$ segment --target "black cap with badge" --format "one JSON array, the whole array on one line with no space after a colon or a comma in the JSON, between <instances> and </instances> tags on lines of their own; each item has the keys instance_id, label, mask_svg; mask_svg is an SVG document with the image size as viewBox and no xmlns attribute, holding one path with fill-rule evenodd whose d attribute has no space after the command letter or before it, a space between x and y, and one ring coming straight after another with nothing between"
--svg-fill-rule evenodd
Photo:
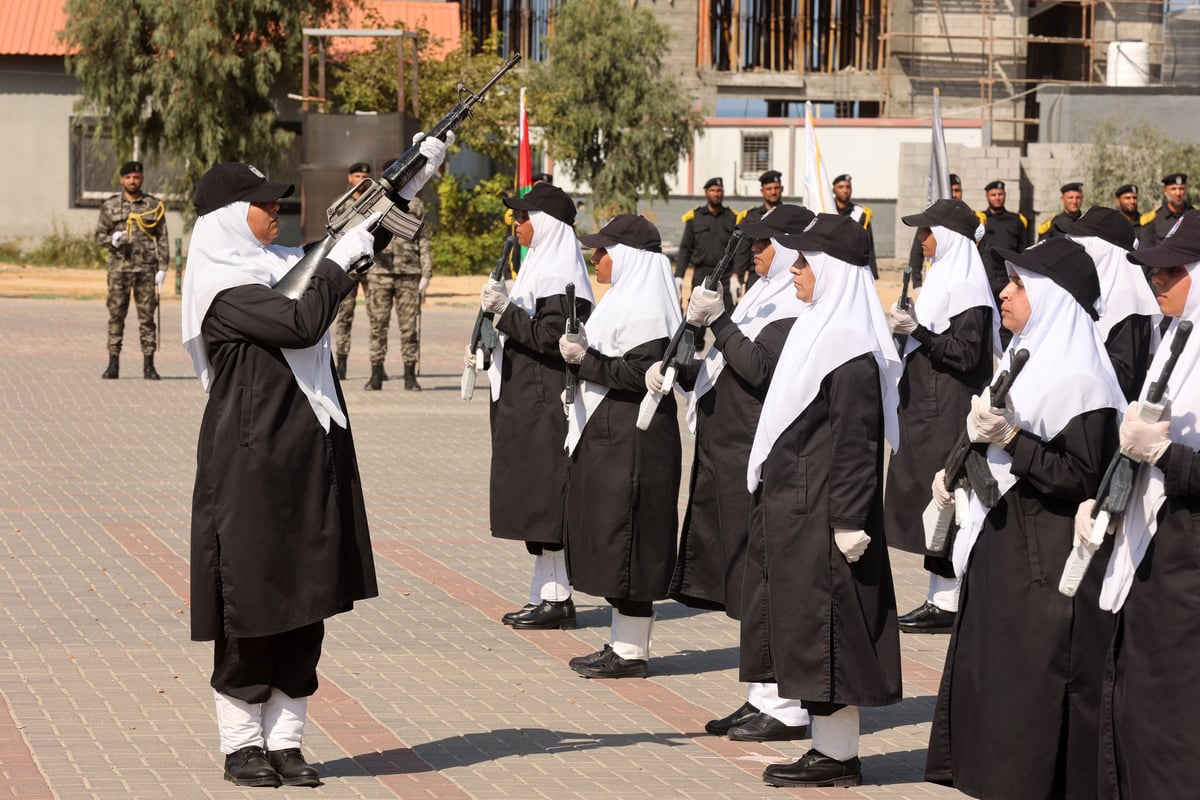
<instances>
[{"instance_id":1,"label":"black cap with badge","mask_svg":"<svg viewBox=\"0 0 1200 800\"><path fill-rule=\"evenodd\" d=\"M252 165L236 162L227 162L215 165L199 179L193 200L197 215L202 216L237 201L256 202L273 202L291 195L294 190L294 184L268 181L264 174Z\"/></svg>"},{"instance_id":2,"label":"black cap with badge","mask_svg":"<svg viewBox=\"0 0 1200 800\"><path fill-rule=\"evenodd\" d=\"M769 170L762 173L759 177L760 184L764 186L775 183L781 183L782 173L776 170Z\"/></svg>"},{"instance_id":3,"label":"black cap with badge","mask_svg":"<svg viewBox=\"0 0 1200 800\"><path fill-rule=\"evenodd\" d=\"M821 213L817 215L802 233L794 235L781 235L776 237L779 243L785 247L799 251L822 252L847 263L858 266L867 266L869 262L869 246L866 230L857 222L848 216Z\"/></svg>"},{"instance_id":4,"label":"black cap with badge","mask_svg":"<svg viewBox=\"0 0 1200 800\"><path fill-rule=\"evenodd\" d=\"M1082 192L1083 184L1079 182L1071 182L1060 186L1060 194L1070 192Z\"/></svg>"},{"instance_id":5,"label":"black cap with badge","mask_svg":"<svg viewBox=\"0 0 1200 800\"><path fill-rule=\"evenodd\" d=\"M369 162L359 161L361 162L356 162L350 165L348 169L348 174L362 173L369 175L372 171Z\"/></svg>"},{"instance_id":6,"label":"black cap with badge","mask_svg":"<svg viewBox=\"0 0 1200 800\"><path fill-rule=\"evenodd\" d=\"M990 255L996 266L1005 267L1007 262L1047 277L1067 291L1094 321L1100 317L1094 305L1100 297L1099 279L1094 263L1083 246L1065 237L1050 237L1020 252L996 248L991 248Z\"/></svg>"},{"instance_id":7,"label":"black cap with badge","mask_svg":"<svg viewBox=\"0 0 1200 800\"><path fill-rule=\"evenodd\" d=\"M739 227L747 237L754 240L775 238L787 234L801 234L815 217L814 212L803 206L781 203L759 220L743 222Z\"/></svg>"},{"instance_id":8,"label":"black cap with badge","mask_svg":"<svg viewBox=\"0 0 1200 800\"><path fill-rule=\"evenodd\" d=\"M964 201L952 199L943 199L934 202L921 213L902 217L903 223L909 227L924 228L943 227L962 235L974 243L976 230L980 223L974 211Z\"/></svg>"},{"instance_id":9,"label":"black cap with badge","mask_svg":"<svg viewBox=\"0 0 1200 800\"><path fill-rule=\"evenodd\" d=\"M960 178L957 174L950 173L948 177L949 177L949 185L954 186L956 185L961 186L962 182Z\"/></svg>"},{"instance_id":10,"label":"black cap with badge","mask_svg":"<svg viewBox=\"0 0 1200 800\"><path fill-rule=\"evenodd\" d=\"M1005 190L1005 183L1001 180L995 180L985 185L985 191L989 191L997 189L1001 190Z\"/></svg>"},{"instance_id":11,"label":"black cap with badge","mask_svg":"<svg viewBox=\"0 0 1200 800\"><path fill-rule=\"evenodd\" d=\"M504 205L515 210L536 211L541 211L566 224L572 225L576 218L576 206L569 196L560 188L548 183L537 183L522 197L503 198Z\"/></svg>"},{"instance_id":12,"label":"black cap with badge","mask_svg":"<svg viewBox=\"0 0 1200 800\"><path fill-rule=\"evenodd\" d=\"M1200 211L1193 210L1183 214L1159 245L1140 250L1131 251L1127 256L1129 260L1147 267L1160 268L1181 266L1200 261Z\"/></svg>"},{"instance_id":13,"label":"black cap with badge","mask_svg":"<svg viewBox=\"0 0 1200 800\"><path fill-rule=\"evenodd\" d=\"M1162 178L1162 183L1164 186L1175 185L1187 185L1187 175L1183 173L1173 173Z\"/></svg>"},{"instance_id":14,"label":"black cap with badge","mask_svg":"<svg viewBox=\"0 0 1200 800\"><path fill-rule=\"evenodd\" d=\"M590 248L607 248L619 244L656 253L661 253L661 236L656 226L641 215L621 214L614 217L596 233L580 236L579 240L582 246Z\"/></svg>"},{"instance_id":15,"label":"black cap with badge","mask_svg":"<svg viewBox=\"0 0 1200 800\"><path fill-rule=\"evenodd\" d=\"M723 189L723 179L720 177L714 177L709 179L704 183L703 188L706 190L712 187L719 187Z\"/></svg>"},{"instance_id":16,"label":"black cap with badge","mask_svg":"<svg viewBox=\"0 0 1200 800\"><path fill-rule=\"evenodd\" d=\"M1124 184L1116 189L1114 196L1118 198L1126 194L1138 194L1138 187L1134 184Z\"/></svg>"},{"instance_id":17,"label":"black cap with badge","mask_svg":"<svg viewBox=\"0 0 1200 800\"><path fill-rule=\"evenodd\" d=\"M137 161L127 161L120 167L119 174L122 176L134 173L143 173L143 166L141 162Z\"/></svg>"},{"instance_id":18,"label":"black cap with badge","mask_svg":"<svg viewBox=\"0 0 1200 800\"><path fill-rule=\"evenodd\" d=\"M1100 206L1094 206L1076 220L1059 219L1054 222L1054 228L1063 233L1075 236L1090 236L1097 237L1125 250L1132 250L1135 242L1133 226L1126 217L1117 210Z\"/></svg>"}]
</instances>

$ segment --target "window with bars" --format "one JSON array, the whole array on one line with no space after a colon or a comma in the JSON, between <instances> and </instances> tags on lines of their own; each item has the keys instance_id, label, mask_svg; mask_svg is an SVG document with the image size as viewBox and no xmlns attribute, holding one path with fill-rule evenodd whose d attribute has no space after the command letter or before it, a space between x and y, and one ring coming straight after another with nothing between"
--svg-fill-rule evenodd
<instances>
[{"instance_id":1,"label":"window with bars","mask_svg":"<svg viewBox=\"0 0 1200 800\"><path fill-rule=\"evenodd\" d=\"M701 0L701 25L707 28L708 53L700 53L701 63L721 71L753 71L835 73L848 68L869 72L879 67L881 50L880 35L883 31L882 0Z\"/></svg>"},{"instance_id":2,"label":"window with bars","mask_svg":"<svg viewBox=\"0 0 1200 800\"><path fill-rule=\"evenodd\" d=\"M769 134L758 134L742 133L742 149L741 172L746 175L757 176L770 168L771 160L771 138Z\"/></svg>"},{"instance_id":3,"label":"window with bars","mask_svg":"<svg viewBox=\"0 0 1200 800\"><path fill-rule=\"evenodd\" d=\"M554 15L564 0L460 0L460 19L461 29L472 34L475 52L481 52L483 44L491 34L497 31L501 33L500 55L507 58L514 52L520 52L524 60L541 62L547 58L547 51L543 40L549 31Z\"/></svg>"}]
</instances>

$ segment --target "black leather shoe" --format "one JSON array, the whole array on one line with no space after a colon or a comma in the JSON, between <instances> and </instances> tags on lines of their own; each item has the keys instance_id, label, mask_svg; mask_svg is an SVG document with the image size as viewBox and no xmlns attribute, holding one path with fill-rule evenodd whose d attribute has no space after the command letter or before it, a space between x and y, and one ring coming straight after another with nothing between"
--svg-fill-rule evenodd
<instances>
[{"instance_id":1,"label":"black leather shoe","mask_svg":"<svg viewBox=\"0 0 1200 800\"><path fill-rule=\"evenodd\" d=\"M527 614L523 614L514 620L511 626L515 629L527 630L542 629L574 629L576 625L576 611L572 598L564 601L552 601L544 600Z\"/></svg>"},{"instance_id":2,"label":"black leather shoe","mask_svg":"<svg viewBox=\"0 0 1200 800\"><path fill-rule=\"evenodd\" d=\"M843 762L829 757L812 748L801 759L792 764L780 764L768 766L764 771L763 780L766 784L773 786L806 787L853 787L861 784L861 763L857 756Z\"/></svg>"},{"instance_id":3,"label":"black leather shoe","mask_svg":"<svg viewBox=\"0 0 1200 800\"><path fill-rule=\"evenodd\" d=\"M278 774L283 785L315 787L321 785L317 770L306 762L299 748L289 748L278 751L272 751L268 753L269 762Z\"/></svg>"},{"instance_id":4,"label":"black leather shoe","mask_svg":"<svg viewBox=\"0 0 1200 800\"><path fill-rule=\"evenodd\" d=\"M901 631L912 633L951 633L955 618L955 612L945 611L927 601L920 607L898 618L898 626Z\"/></svg>"},{"instance_id":5,"label":"black leather shoe","mask_svg":"<svg viewBox=\"0 0 1200 800\"><path fill-rule=\"evenodd\" d=\"M281 785L280 776L268 760L263 748L259 746L247 746L227 755L225 760L224 779L240 786L265 787L277 788Z\"/></svg>"},{"instance_id":6,"label":"black leather shoe","mask_svg":"<svg viewBox=\"0 0 1200 800\"><path fill-rule=\"evenodd\" d=\"M808 738L809 734L809 725L790 726L783 723L768 714L759 712L744 722L727 729L727 735L729 739L739 741L755 741L759 742L778 741L787 741Z\"/></svg>"},{"instance_id":7,"label":"black leather shoe","mask_svg":"<svg viewBox=\"0 0 1200 800\"><path fill-rule=\"evenodd\" d=\"M527 616L530 611L538 607L534 604L530 603L519 609L505 613L501 618L502 624L511 626L519 616Z\"/></svg>"},{"instance_id":8,"label":"black leather shoe","mask_svg":"<svg viewBox=\"0 0 1200 800\"><path fill-rule=\"evenodd\" d=\"M583 656L575 657L569 660L568 665L573 669L580 667L589 666L606 657L611 650L611 646L606 643L601 650Z\"/></svg>"},{"instance_id":9,"label":"black leather shoe","mask_svg":"<svg viewBox=\"0 0 1200 800\"><path fill-rule=\"evenodd\" d=\"M648 664L647 660L625 659L616 654L607 644L604 650L581 658L587 659L586 663L571 664L573 670L584 677L594 679L636 677L645 678L648 674Z\"/></svg>"},{"instance_id":10,"label":"black leather shoe","mask_svg":"<svg viewBox=\"0 0 1200 800\"><path fill-rule=\"evenodd\" d=\"M709 721L705 726L705 731L711 735L723 736L732 728L746 722L759 713L759 709L747 702L732 713L722 718Z\"/></svg>"}]
</instances>

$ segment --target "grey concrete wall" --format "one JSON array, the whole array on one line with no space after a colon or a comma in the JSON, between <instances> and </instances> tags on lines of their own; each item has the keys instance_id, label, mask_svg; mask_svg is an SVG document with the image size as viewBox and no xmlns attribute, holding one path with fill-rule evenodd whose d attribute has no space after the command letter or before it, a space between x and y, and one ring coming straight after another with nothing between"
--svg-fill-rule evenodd
<instances>
[{"instance_id":1,"label":"grey concrete wall","mask_svg":"<svg viewBox=\"0 0 1200 800\"><path fill-rule=\"evenodd\" d=\"M1114 124L1121 128L1130 129L1145 123L1155 124L1174 137L1195 138L1200 125L1200 92L1196 89L1156 87L1052 86L1040 86L1036 92L1040 119L1038 141L1042 143L1091 142L1094 128L1100 124Z\"/></svg>"}]
</instances>

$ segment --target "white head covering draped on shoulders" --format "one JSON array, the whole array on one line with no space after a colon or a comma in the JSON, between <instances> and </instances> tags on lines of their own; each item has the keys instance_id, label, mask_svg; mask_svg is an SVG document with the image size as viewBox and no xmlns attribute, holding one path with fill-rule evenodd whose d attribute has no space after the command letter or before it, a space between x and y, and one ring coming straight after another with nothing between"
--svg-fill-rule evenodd
<instances>
[{"instance_id":1,"label":"white head covering draped on shoulders","mask_svg":"<svg viewBox=\"0 0 1200 800\"><path fill-rule=\"evenodd\" d=\"M1106 341L1113 327L1118 323L1134 315L1148 316L1152 319L1154 341L1152 346L1157 346L1158 328L1162 315L1153 292L1145 279L1139 266L1130 262L1127 258L1128 251L1097 236L1067 235L1069 239L1083 246L1095 264L1105 309L1099 320L1095 323L1100 332L1101 341Z\"/></svg>"},{"instance_id":2,"label":"white head covering draped on shoulders","mask_svg":"<svg viewBox=\"0 0 1200 800\"><path fill-rule=\"evenodd\" d=\"M202 215L197 219L191 238L182 296L182 341L192 360L194 369L205 391L209 391L211 379L207 348L201 332L204 319L215 297L226 289L249 284L272 286L304 255L301 249L261 244L251 231L247 219L250 203L238 201ZM348 421L338 399L331 367L330 337L327 331L317 344L305 349L281 349L298 385L306 396L321 426L328 433L331 421L344 428Z\"/></svg>"},{"instance_id":3,"label":"white head covering draped on shoulders","mask_svg":"<svg viewBox=\"0 0 1200 800\"><path fill-rule=\"evenodd\" d=\"M984 307L992 309L992 354L998 357L1003 353L1000 337L1000 318L986 270L974 241L959 233L941 226L935 226L931 229L936 242L936 250L928 273L914 303L914 309L917 321L937 335L948 329L951 319L966 310L975 307ZM909 336L905 351L906 355L919 347L919 342Z\"/></svg>"}]
</instances>

